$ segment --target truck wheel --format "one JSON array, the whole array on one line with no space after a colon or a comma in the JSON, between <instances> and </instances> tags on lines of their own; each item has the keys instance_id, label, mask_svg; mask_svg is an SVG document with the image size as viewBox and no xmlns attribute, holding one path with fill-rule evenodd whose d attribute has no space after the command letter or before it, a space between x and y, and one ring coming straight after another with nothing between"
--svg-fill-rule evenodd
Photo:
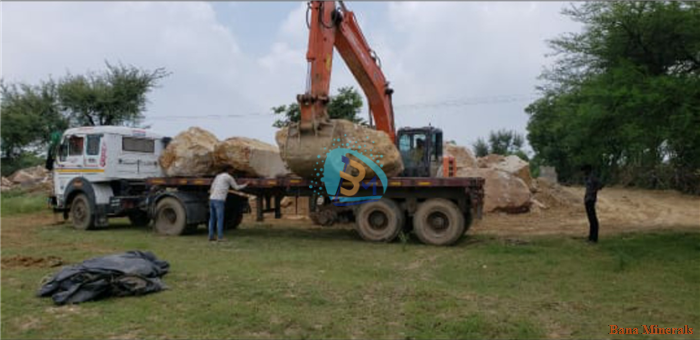
<instances>
[{"instance_id":1,"label":"truck wheel","mask_svg":"<svg viewBox=\"0 0 700 340\"><path fill-rule=\"evenodd\" d=\"M167 197L159 201L156 206L155 223L155 231L159 234L172 236L175 235L181 235L185 233L187 229L186 218L186 212L184 207L177 198Z\"/></svg>"},{"instance_id":2,"label":"truck wheel","mask_svg":"<svg viewBox=\"0 0 700 340\"><path fill-rule=\"evenodd\" d=\"M370 202L359 205L355 219L355 226L357 231L364 240L374 242L390 242L394 240L405 224L405 216L395 201L387 198L383 198L377 201Z\"/></svg>"},{"instance_id":3,"label":"truck wheel","mask_svg":"<svg viewBox=\"0 0 700 340\"><path fill-rule=\"evenodd\" d=\"M236 213L230 214L226 213L224 220L224 226L225 230L232 230L237 229L237 228L241 223L243 219L243 214L242 212L238 212ZM234 215L232 216L229 215Z\"/></svg>"},{"instance_id":4,"label":"truck wheel","mask_svg":"<svg viewBox=\"0 0 700 340\"><path fill-rule=\"evenodd\" d=\"M140 212L134 212L129 214L128 217L131 224L132 225L138 227L143 227L147 226L150 222L150 218L146 212L138 211Z\"/></svg>"},{"instance_id":5,"label":"truck wheel","mask_svg":"<svg viewBox=\"0 0 700 340\"><path fill-rule=\"evenodd\" d=\"M71 203L71 207L70 214L74 228L81 230L89 230L94 229L94 215L87 196L81 193L76 196Z\"/></svg>"},{"instance_id":6,"label":"truck wheel","mask_svg":"<svg viewBox=\"0 0 700 340\"><path fill-rule=\"evenodd\" d=\"M465 232L465 220L463 214L455 203L445 199L436 198L430 199L420 204L413 218L414 231L419 239L426 244L442 246L451 245L461 239Z\"/></svg>"}]
</instances>

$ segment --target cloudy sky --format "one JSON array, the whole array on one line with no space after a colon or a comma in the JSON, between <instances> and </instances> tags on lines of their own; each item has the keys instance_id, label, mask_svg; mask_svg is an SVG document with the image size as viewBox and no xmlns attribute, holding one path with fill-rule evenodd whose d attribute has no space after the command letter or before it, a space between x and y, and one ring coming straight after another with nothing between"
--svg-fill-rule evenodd
<instances>
[{"instance_id":1,"label":"cloudy sky","mask_svg":"<svg viewBox=\"0 0 700 340\"><path fill-rule=\"evenodd\" d=\"M0 4L2 28L2 77L8 81L37 82L48 77L103 69L105 61L129 64L148 69L163 67L172 72L150 96L145 123L160 132L171 136L193 125L210 130L220 138L238 135L274 142L270 107L293 102L304 90L306 69L305 53L308 35L305 19L306 2L71 2L4 2ZM578 31L581 27L559 13L568 2L347 2L348 8L354 11L370 44L380 56L385 74L395 90L394 103L398 127L432 125L442 128L446 137L466 146L492 130L504 128L525 132L527 117L523 110L531 100L541 70L551 62L545 40L566 32ZM333 94L338 87L357 84L337 53L332 80Z\"/></svg>"}]
</instances>

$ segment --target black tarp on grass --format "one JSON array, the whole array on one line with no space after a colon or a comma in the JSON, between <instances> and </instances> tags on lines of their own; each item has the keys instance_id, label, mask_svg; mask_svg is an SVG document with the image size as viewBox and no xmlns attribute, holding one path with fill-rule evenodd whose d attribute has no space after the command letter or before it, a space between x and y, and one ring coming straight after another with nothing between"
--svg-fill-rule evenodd
<instances>
[{"instance_id":1,"label":"black tarp on grass","mask_svg":"<svg viewBox=\"0 0 700 340\"><path fill-rule=\"evenodd\" d=\"M130 251L123 253L89 259L79 264L65 267L51 278L47 283L42 286L37 295L41 297L51 296L56 305L73 304L115 296L126 296L141 295L160 291L167 288L160 278L169 272L169 263L158 259L153 253L146 251Z\"/></svg>"}]
</instances>

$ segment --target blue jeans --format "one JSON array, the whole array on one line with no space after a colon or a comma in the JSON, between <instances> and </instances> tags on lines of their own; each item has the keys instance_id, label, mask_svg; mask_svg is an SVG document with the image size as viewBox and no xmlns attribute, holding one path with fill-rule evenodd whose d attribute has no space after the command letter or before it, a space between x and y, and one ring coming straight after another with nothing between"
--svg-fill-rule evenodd
<instances>
[{"instance_id":1,"label":"blue jeans","mask_svg":"<svg viewBox=\"0 0 700 340\"><path fill-rule=\"evenodd\" d=\"M214 235L214 225L216 222L218 234L218 238L221 239L223 238L224 214L225 201L221 200L210 200L210 207L209 232L209 240L213 239Z\"/></svg>"}]
</instances>

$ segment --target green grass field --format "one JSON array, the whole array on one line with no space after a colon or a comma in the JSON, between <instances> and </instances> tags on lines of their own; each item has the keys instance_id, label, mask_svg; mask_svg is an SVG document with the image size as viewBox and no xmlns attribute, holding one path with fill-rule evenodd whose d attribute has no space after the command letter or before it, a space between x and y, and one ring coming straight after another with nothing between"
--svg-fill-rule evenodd
<instances>
[{"instance_id":1,"label":"green grass field","mask_svg":"<svg viewBox=\"0 0 700 340\"><path fill-rule=\"evenodd\" d=\"M622 235L603 239L598 246L590 246L581 240L563 237L540 237L525 240L472 236L456 247L436 248L416 243L372 244L360 241L351 229L306 229L248 225L228 234L229 243L209 244L204 234L181 237L162 237L117 220L109 230L75 231L67 225L51 225L52 217L45 213L7 217L3 206L2 233L2 257L24 256L39 257L56 256L71 264L91 257L129 250L149 250L171 263L171 271L164 279L170 290L142 297L116 298L73 306L55 307L51 300L34 297L42 278L59 268L6 266L3 260L2 281L2 338L404 338L628 338L623 335L608 335L611 324L629 327L656 324L662 327L695 327L695 335L653 336L657 338L700 338L700 233L675 232Z\"/></svg>"},{"instance_id":2,"label":"green grass field","mask_svg":"<svg viewBox=\"0 0 700 340\"><path fill-rule=\"evenodd\" d=\"M47 209L47 196L44 194L26 194L18 190L10 190L12 191L3 192L0 198L0 213L4 216L8 216L38 212Z\"/></svg>"}]
</instances>

